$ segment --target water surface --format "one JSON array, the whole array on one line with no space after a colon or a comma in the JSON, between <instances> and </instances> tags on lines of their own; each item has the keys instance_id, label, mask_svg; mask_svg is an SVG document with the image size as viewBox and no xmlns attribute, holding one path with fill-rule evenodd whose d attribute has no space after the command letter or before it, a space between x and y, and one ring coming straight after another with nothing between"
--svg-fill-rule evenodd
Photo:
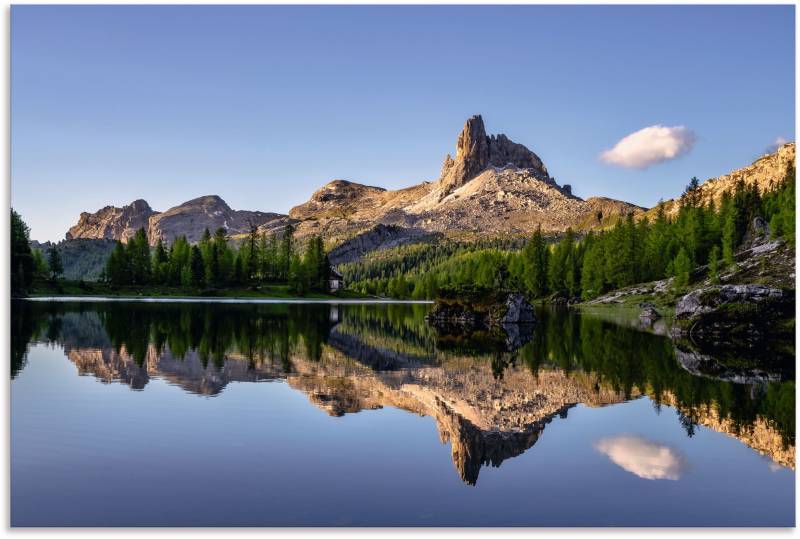
<instances>
[{"instance_id":1,"label":"water surface","mask_svg":"<svg viewBox=\"0 0 800 539\"><path fill-rule=\"evenodd\" d=\"M16 302L12 308L11 415L11 519L14 526L74 525L78 526L441 525L755 525L788 526L794 525L794 371L753 372L707 369L707 358L668 339L592 317L542 310L532 335L506 340L503 335L439 336L423 321L429 305L64 302Z\"/></svg>"}]
</instances>

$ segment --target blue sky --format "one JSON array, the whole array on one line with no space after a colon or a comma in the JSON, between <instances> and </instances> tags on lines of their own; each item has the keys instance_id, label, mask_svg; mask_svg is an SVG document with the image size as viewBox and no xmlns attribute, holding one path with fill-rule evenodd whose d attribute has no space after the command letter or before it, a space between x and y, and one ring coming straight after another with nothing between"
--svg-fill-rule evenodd
<instances>
[{"instance_id":1,"label":"blue sky","mask_svg":"<svg viewBox=\"0 0 800 539\"><path fill-rule=\"evenodd\" d=\"M233 208L285 212L335 177L394 189L437 178L445 153L454 153L455 139L467 116L482 113L489 133L504 133L538 153L559 183L571 183L577 196L605 195L648 206L679 194L693 174L703 180L750 163L778 138L795 140L794 6L385 6L250 6L246 7L90 6L13 6L11 23L12 203L31 227L34 240L59 240L82 212L143 198L159 211L204 194L220 194ZM628 134L656 124L687 127L696 140L688 154L641 169L622 168L599 157Z\"/></svg>"}]
</instances>

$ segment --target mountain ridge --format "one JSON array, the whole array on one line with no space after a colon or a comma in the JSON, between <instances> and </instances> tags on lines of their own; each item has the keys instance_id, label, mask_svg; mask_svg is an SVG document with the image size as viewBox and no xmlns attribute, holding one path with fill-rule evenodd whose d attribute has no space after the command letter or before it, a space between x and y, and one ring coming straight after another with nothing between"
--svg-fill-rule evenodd
<instances>
[{"instance_id":1,"label":"mountain ridge","mask_svg":"<svg viewBox=\"0 0 800 539\"><path fill-rule=\"evenodd\" d=\"M790 168L795 166L796 158L796 142L787 142L778 147L774 152L765 154L754 160L751 164L736 169L726 174L707 179L699 185L697 195L700 203L708 207L712 202L718 206L724 193L733 191L738 181L742 180L746 186L755 185L761 194L775 188L786 176ZM681 206L681 196L663 202L664 211L668 217L676 216ZM659 206L655 206L645 214L649 217L654 217Z\"/></svg>"},{"instance_id":2,"label":"mountain ridge","mask_svg":"<svg viewBox=\"0 0 800 539\"><path fill-rule=\"evenodd\" d=\"M170 242L182 234L193 243L200 239L205 229L225 228L230 239L241 240L254 226L260 233L281 232L289 225L293 225L299 238L320 234L330 246L336 247L379 226L414 232L399 234L404 242L413 238L448 235L461 238L528 235L539 227L547 234L558 234L569 228L579 231L604 228L631 212L637 218L651 215L654 211L620 200L599 196L583 199L574 195L570 184L560 185L550 176L542 159L532 151L502 134L487 136L482 117L478 115L468 118L457 137L455 156L446 155L439 178L394 190L336 178L313 192L307 201L292 208L287 214L233 209L218 195L201 196L160 212L141 199L121 207L107 206L94 213L82 212L78 223L69 229L65 238L113 239L127 242L139 228L145 228L152 244L161 239ZM795 156L795 143L786 143L774 153L763 156L750 165L704 182L700 187L701 196L715 201L740 178L766 189L780 179ZM668 215L677 213L680 199L665 202Z\"/></svg>"}]
</instances>

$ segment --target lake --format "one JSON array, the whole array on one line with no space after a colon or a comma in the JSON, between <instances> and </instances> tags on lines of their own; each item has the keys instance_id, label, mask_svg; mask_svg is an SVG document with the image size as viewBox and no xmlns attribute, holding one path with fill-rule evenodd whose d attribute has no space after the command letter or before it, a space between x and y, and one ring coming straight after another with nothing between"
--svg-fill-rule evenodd
<instances>
[{"instance_id":1,"label":"lake","mask_svg":"<svg viewBox=\"0 0 800 539\"><path fill-rule=\"evenodd\" d=\"M11 522L12 526L791 526L795 524L795 376L793 368L751 369L747 361L718 364L704 353L627 324L564 311L539 309L535 326L522 336L501 334L445 335L431 330L424 318L430 305L382 304L51 302L12 302L11 399Z\"/></svg>"}]
</instances>

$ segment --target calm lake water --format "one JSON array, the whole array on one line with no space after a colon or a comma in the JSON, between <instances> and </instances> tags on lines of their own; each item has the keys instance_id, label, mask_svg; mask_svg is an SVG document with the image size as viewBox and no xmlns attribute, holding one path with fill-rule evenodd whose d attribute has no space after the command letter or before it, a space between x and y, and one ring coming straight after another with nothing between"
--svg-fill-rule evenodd
<instances>
[{"instance_id":1,"label":"calm lake water","mask_svg":"<svg viewBox=\"0 0 800 539\"><path fill-rule=\"evenodd\" d=\"M513 526L683 525L794 526L795 372L720 369L698 352L676 346L670 339L588 316L541 310L532 334L437 335L423 320L430 305L375 305L15 302L12 307L11 407L11 524L17 526L252 526L270 525Z\"/></svg>"}]
</instances>

